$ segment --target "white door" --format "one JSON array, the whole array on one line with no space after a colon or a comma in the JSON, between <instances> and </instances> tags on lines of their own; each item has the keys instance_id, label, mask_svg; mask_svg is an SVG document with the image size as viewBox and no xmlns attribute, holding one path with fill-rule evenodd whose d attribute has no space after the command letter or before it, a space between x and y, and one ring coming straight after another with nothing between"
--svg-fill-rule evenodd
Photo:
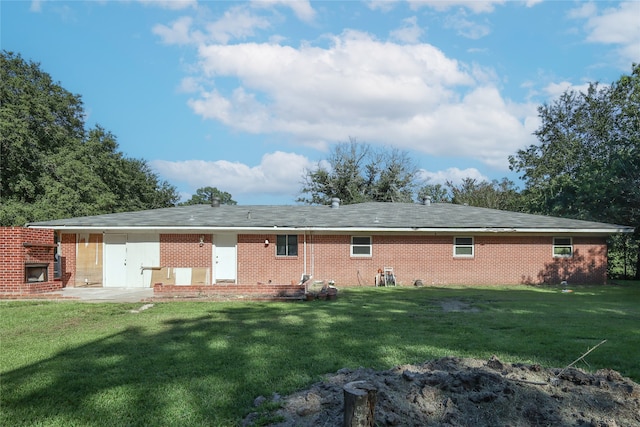
<instances>
[{"instance_id":1,"label":"white door","mask_svg":"<svg viewBox=\"0 0 640 427\"><path fill-rule=\"evenodd\" d=\"M159 234L128 234L127 247L127 280L126 287L152 287L151 283L152 267L160 267L160 255Z\"/></svg>"},{"instance_id":2,"label":"white door","mask_svg":"<svg viewBox=\"0 0 640 427\"><path fill-rule=\"evenodd\" d=\"M213 283L222 281L235 283L236 279L237 263L237 254L236 250L237 236L234 234L216 234L214 237L213 265L214 263L213 274Z\"/></svg>"},{"instance_id":3,"label":"white door","mask_svg":"<svg viewBox=\"0 0 640 427\"><path fill-rule=\"evenodd\" d=\"M104 263L103 261L104 270L103 287L126 287L127 261L127 236L124 234L104 234Z\"/></svg>"}]
</instances>

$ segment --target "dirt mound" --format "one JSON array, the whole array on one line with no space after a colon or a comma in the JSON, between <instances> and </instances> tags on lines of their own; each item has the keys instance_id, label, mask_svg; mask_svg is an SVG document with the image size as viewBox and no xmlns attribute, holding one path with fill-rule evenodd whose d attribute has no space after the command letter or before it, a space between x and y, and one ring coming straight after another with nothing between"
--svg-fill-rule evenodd
<instances>
[{"instance_id":1,"label":"dirt mound","mask_svg":"<svg viewBox=\"0 0 640 427\"><path fill-rule=\"evenodd\" d=\"M275 395L272 399L256 398L256 406L273 401L280 403L282 407L270 414L269 418L278 421L268 425L281 427L304 426L341 426L343 422L343 387L346 383L364 380L375 386L377 393L375 416L377 426L590 426L598 427L640 426L640 385L612 370L602 370L592 374L574 368L564 369L545 369L538 365L512 364L502 362L494 357L487 361L449 357L416 365L402 365L386 371L377 371L362 368L354 370L344 369L326 377L324 381L286 397ZM262 416L257 412L245 417L244 426L252 425Z\"/></svg>"}]
</instances>

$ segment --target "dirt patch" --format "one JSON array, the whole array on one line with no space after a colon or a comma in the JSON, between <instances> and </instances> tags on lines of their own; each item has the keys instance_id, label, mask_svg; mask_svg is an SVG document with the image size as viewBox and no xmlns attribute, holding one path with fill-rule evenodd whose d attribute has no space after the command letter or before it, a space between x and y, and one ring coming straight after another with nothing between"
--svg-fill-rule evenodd
<instances>
[{"instance_id":1,"label":"dirt patch","mask_svg":"<svg viewBox=\"0 0 640 427\"><path fill-rule=\"evenodd\" d=\"M377 388L375 412L376 426L576 426L611 427L640 425L640 385L612 370L602 370L592 374L574 368L564 369L545 369L538 365L512 364L502 362L494 357L487 361L449 357L415 365L402 365L386 371L376 371L369 369L342 369L309 388L286 397L275 396L271 399L260 397L255 400L256 406L278 403L282 406L271 413L255 412L245 418L243 425L250 426L262 419L261 425L284 427L303 426L341 426L343 422L343 386L348 382L366 380ZM278 422L264 424L265 416Z\"/></svg>"}]
</instances>

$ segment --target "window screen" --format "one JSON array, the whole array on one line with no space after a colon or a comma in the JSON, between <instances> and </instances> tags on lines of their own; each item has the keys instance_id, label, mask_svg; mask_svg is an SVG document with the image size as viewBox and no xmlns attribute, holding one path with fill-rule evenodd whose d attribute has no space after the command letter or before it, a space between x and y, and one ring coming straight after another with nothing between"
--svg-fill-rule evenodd
<instances>
[{"instance_id":1,"label":"window screen","mask_svg":"<svg viewBox=\"0 0 640 427\"><path fill-rule=\"evenodd\" d=\"M277 237L276 252L277 256L298 256L298 235L278 235Z\"/></svg>"},{"instance_id":2,"label":"window screen","mask_svg":"<svg viewBox=\"0 0 640 427\"><path fill-rule=\"evenodd\" d=\"M463 257L470 257L474 256L474 241L473 237L454 237L454 256Z\"/></svg>"},{"instance_id":3,"label":"window screen","mask_svg":"<svg viewBox=\"0 0 640 427\"><path fill-rule=\"evenodd\" d=\"M572 240L570 237L555 237L553 241L553 257L571 257L573 253Z\"/></svg>"},{"instance_id":4,"label":"window screen","mask_svg":"<svg viewBox=\"0 0 640 427\"><path fill-rule=\"evenodd\" d=\"M351 253L352 256L371 256L372 252L371 237L369 236L352 236Z\"/></svg>"}]
</instances>

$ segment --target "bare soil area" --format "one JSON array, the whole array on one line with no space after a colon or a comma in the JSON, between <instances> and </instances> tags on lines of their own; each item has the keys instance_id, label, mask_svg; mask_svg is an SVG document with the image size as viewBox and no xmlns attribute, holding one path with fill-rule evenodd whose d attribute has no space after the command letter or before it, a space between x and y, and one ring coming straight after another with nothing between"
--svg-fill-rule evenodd
<instances>
[{"instance_id":1,"label":"bare soil area","mask_svg":"<svg viewBox=\"0 0 640 427\"><path fill-rule=\"evenodd\" d=\"M586 426L601 427L640 426L640 385L612 370L603 370L590 374L576 368L560 369L545 369L538 365L512 364L502 362L494 357L488 360L448 357L415 365L402 365L386 371L376 371L369 369L342 369L309 388L285 397L275 395L271 398L258 397L255 402L256 407L274 400L282 406L269 415L279 420L268 425L282 427L305 426L341 426L343 422L343 385L353 381L366 381L376 387L375 426ZM244 426L254 425L261 417L257 411L244 419Z\"/></svg>"}]
</instances>

